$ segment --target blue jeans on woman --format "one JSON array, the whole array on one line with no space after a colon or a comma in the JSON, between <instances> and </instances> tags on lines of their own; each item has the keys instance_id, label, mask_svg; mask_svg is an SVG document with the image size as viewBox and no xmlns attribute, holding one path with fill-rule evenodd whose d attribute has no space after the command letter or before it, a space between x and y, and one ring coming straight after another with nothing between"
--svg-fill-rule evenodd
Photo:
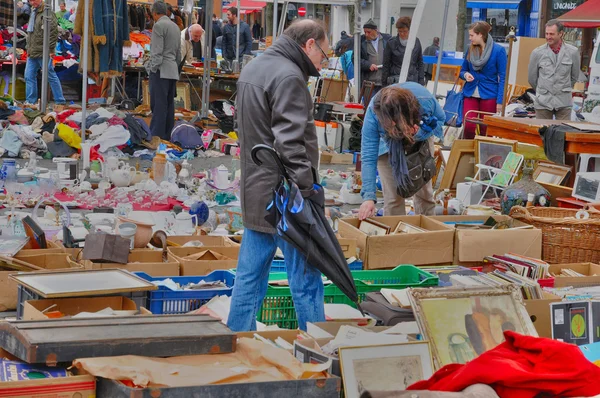
<instances>
[{"instance_id":1,"label":"blue jeans on woman","mask_svg":"<svg viewBox=\"0 0 600 398\"><path fill-rule=\"evenodd\" d=\"M229 317L227 323L231 331L256 331L256 316L262 305L268 286L268 279L271 266L277 247L281 249L284 255L289 283L298 321L299 329L306 330L306 322L320 322L325 321L324 305L324 288L320 272L307 263L305 256L278 235L259 232L249 229L245 229L240 250L235 282L232 296Z\"/></svg>"},{"instance_id":2,"label":"blue jeans on woman","mask_svg":"<svg viewBox=\"0 0 600 398\"><path fill-rule=\"evenodd\" d=\"M26 99L27 103L33 104L38 101L38 91L37 76L43 65L43 58L28 58L27 61L25 70L26 92ZM63 93L60 81L53 67L52 59L50 59L48 69L48 81L50 85L55 103L60 104L66 103Z\"/></svg>"}]
</instances>

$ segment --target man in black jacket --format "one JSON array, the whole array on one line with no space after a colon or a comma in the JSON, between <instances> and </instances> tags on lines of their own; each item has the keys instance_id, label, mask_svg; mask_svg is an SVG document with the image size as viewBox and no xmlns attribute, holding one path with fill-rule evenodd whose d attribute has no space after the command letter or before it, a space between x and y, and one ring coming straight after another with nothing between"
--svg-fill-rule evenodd
<instances>
[{"instance_id":1,"label":"man in black jacket","mask_svg":"<svg viewBox=\"0 0 600 398\"><path fill-rule=\"evenodd\" d=\"M313 102L306 85L310 76L318 76L322 64L327 61L328 39L323 25L318 20L298 20L290 25L271 47L245 67L242 71L237 84L236 115L241 152L241 204L245 229L236 272L236 281L232 296L228 324L232 331L247 331L256 329L256 315L265 297L270 267L277 248L281 248L284 253L291 292L300 329L306 330L306 323L324 321L324 292L320 272L308 264L305 256L279 236L273 226L265 220L267 205L272 201L272 193L279 181L279 174L274 163L267 161L260 167L253 163L250 150L257 144L265 144L277 150L291 179L298 185L303 197L309 197L315 193L313 186L319 156L318 142L313 115Z\"/></svg>"},{"instance_id":2,"label":"man in black jacket","mask_svg":"<svg viewBox=\"0 0 600 398\"><path fill-rule=\"evenodd\" d=\"M399 82L399 76L401 71L408 42L411 21L411 17L400 17L396 23L398 35L390 39L384 53L382 76L383 85L385 86ZM415 82L425 86L423 57L421 43L417 37L412 51L406 81Z\"/></svg>"},{"instance_id":3,"label":"man in black jacket","mask_svg":"<svg viewBox=\"0 0 600 398\"><path fill-rule=\"evenodd\" d=\"M363 26L364 35L361 36L361 80L359 88L362 86L362 81L370 81L374 83L375 88L372 94L373 96L386 84L382 80L381 66L383 63L385 49L390 38L390 35L379 33L378 27L372 19L369 19Z\"/></svg>"}]
</instances>

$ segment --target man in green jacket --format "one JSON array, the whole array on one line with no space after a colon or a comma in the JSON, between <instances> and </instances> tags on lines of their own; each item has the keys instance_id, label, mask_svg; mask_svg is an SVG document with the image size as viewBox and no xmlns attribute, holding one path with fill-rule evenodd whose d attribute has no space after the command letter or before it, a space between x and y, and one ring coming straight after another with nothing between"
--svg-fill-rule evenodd
<instances>
[{"instance_id":1,"label":"man in green jacket","mask_svg":"<svg viewBox=\"0 0 600 398\"><path fill-rule=\"evenodd\" d=\"M43 64L44 14L45 7L50 7L41 0L29 0L32 9L27 29L27 51L28 57L25 71L26 91L26 105L31 106L37 103L38 99L38 93L37 76ZM61 84L53 68L52 55L54 54L58 37L58 25L56 16L53 12L49 12L49 52L48 79L56 105L66 103L63 94Z\"/></svg>"}]
</instances>

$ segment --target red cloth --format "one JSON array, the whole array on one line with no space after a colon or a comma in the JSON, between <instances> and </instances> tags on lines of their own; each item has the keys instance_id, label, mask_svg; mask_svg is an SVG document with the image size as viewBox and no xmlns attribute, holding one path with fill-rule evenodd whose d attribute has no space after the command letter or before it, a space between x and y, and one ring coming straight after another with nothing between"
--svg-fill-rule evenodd
<instances>
[{"instance_id":1,"label":"red cloth","mask_svg":"<svg viewBox=\"0 0 600 398\"><path fill-rule=\"evenodd\" d=\"M66 110L57 115L57 118L58 122L63 123L64 123L66 119L75 113L76 113L76 110L72 109L68 109L70 110Z\"/></svg>"},{"instance_id":2,"label":"red cloth","mask_svg":"<svg viewBox=\"0 0 600 398\"><path fill-rule=\"evenodd\" d=\"M440 369L428 380L418 382L410 386L407 390L429 390L453 392L459 392L472 385L479 383L486 384L492 387L500 397L521 398L532 398L541 393L546 393L551 396L574 397L588 397L600 394L600 368L587 360L577 346L549 339L521 335L511 331L504 331L506 341L495 348L484 353L467 364L449 364Z\"/></svg>"}]
</instances>

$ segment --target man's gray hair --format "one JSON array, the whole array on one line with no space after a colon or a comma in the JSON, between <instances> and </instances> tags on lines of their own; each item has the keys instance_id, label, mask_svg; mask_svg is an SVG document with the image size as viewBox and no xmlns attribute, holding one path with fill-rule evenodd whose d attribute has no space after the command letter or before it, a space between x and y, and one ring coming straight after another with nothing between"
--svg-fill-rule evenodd
<instances>
[{"instance_id":1,"label":"man's gray hair","mask_svg":"<svg viewBox=\"0 0 600 398\"><path fill-rule=\"evenodd\" d=\"M318 43L322 42L326 37L326 31L324 25L319 21L308 19L296 19L283 33L283 35L287 36L301 46L304 46L308 40L312 38Z\"/></svg>"},{"instance_id":2,"label":"man's gray hair","mask_svg":"<svg viewBox=\"0 0 600 398\"><path fill-rule=\"evenodd\" d=\"M155 13L159 15L166 15L167 13L167 7L165 3L161 1L156 1L152 6L152 10L151 8L152 13Z\"/></svg>"},{"instance_id":3,"label":"man's gray hair","mask_svg":"<svg viewBox=\"0 0 600 398\"><path fill-rule=\"evenodd\" d=\"M558 33L560 33L564 31L565 27L563 24L563 23L556 19L552 19L547 22L545 26L547 27L556 26L557 28Z\"/></svg>"}]
</instances>

